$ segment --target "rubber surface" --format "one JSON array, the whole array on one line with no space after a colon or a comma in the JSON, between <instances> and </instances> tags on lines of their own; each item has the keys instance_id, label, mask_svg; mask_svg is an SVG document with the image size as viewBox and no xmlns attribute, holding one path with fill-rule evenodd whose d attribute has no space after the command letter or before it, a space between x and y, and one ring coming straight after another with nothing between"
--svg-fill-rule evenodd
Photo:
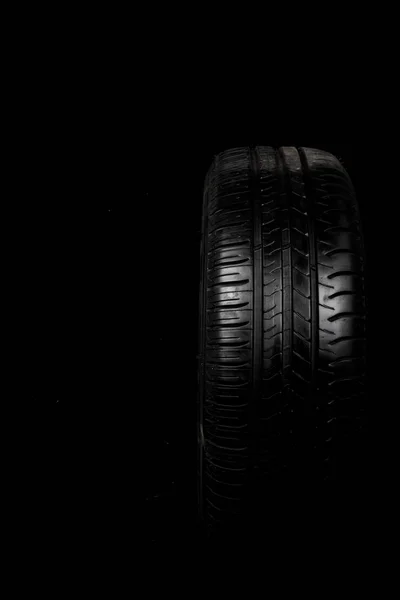
<instances>
[{"instance_id":1,"label":"rubber surface","mask_svg":"<svg viewBox=\"0 0 400 600\"><path fill-rule=\"evenodd\" d=\"M364 275L364 252L358 205L350 177L338 159L331 154L317 149L286 147L233 148L217 155L206 176L203 199L199 317L198 396L198 502L200 515L209 530L249 514L262 514L266 497L271 501L274 491L305 482L329 482L347 474L351 478L350 447L357 445L357 435L365 426L366 342L366 309Z\"/></svg>"}]
</instances>

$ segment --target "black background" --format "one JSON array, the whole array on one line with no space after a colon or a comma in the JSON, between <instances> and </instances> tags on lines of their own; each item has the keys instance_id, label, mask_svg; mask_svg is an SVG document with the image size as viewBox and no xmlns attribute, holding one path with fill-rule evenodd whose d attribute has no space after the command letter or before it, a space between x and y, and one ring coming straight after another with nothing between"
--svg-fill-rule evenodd
<instances>
[{"instance_id":1,"label":"black background","mask_svg":"<svg viewBox=\"0 0 400 600\"><path fill-rule=\"evenodd\" d=\"M77 69L47 62L44 69L27 69L25 93L19 96L14 144L10 150L13 167L13 191L6 222L10 275L12 340L9 353L14 385L3 410L10 409L8 459L15 491L16 522L29 540L42 540L58 552L72 543L76 549L106 554L126 542L156 545L178 540L197 545L199 537L196 515L196 440L197 342L201 208L204 177L214 155L228 148L253 144L274 146L289 145L320 148L339 156L354 182L361 209L368 260L373 202L369 185L371 169L369 150L354 131L351 118L336 128L335 113L322 102L309 104L312 120L283 93L272 106L270 93L241 103L228 89L221 95L201 71L190 77L177 76L178 85L162 78L148 91L147 81L100 62L99 70L83 61ZM353 109L350 102L346 107L351 117Z\"/></svg>"}]
</instances>

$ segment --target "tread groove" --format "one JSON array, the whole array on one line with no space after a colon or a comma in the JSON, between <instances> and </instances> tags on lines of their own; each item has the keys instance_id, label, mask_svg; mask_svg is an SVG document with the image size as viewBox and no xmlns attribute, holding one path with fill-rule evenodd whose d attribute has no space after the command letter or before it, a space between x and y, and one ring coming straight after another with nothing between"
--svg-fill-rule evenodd
<instances>
[{"instance_id":1,"label":"tread groove","mask_svg":"<svg viewBox=\"0 0 400 600\"><path fill-rule=\"evenodd\" d=\"M311 300L310 304L311 326L311 366L312 394L316 393L316 386L315 379L318 366L319 348L319 333L318 329L319 323L318 265L317 258L318 254L317 245L317 237L315 229L315 212L316 194L309 167L306 154L303 148L299 148L298 151L302 168L305 194L307 199L310 264L310 292Z\"/></svg>"},{"instance_id":2,"label":"tread groove","mask_svg":"<svg viewBox=\"0 0 400 600\"><path fill-rule=\"evenodd\" d=\"M362 278L363 277L359 274L353 271L345 270L347 271L338 271L334 273L327 276L328 279L333 279L337 277L346 276L352 276L360 278Z\"/></svg>"},{"instance_id":3,"label":"tread groove","mask_svg":"<svg viewBox=\"0 0 400 600\"><path fill-rule=\"evenodd\" d=\"M347 311L349 312L341 312L336 314L331 317L329 317L327 321L334 322L341 318L346 317L351 317L363 319L365 318L364 315L358 313Z\"/></svg>"},{"instance_id":4,"label":"tread groove","mask_svg":"<svg viewBox=\"0 0 400 600\"><path fill-rule=\"evenodd\" d=\"M357 256L359 255L354 251L343 248L334 248L325 252L324 251L324 256L328 256L329 257L340 254L349 254Z\"/></svg>"},{"instance_id":5,"label":"tread groove","mask_svg":"<svg viewBox=\"0 0 400 600\"><path fill-rule=\"evenodd\" d=\"M292 264L293 264L291 243L292 243L291 219L292 199L292 188L289 170L286 161L284 149L281 147L276 154L281 180L282 187L281 191L282 207L284 207L287 215L282 228L281 261L282 267L282 341L283 347L282 372L282 383L284 394L285 404L291 403L292 375L291 349L293 345L293 283Z\"/></svg>"},{"instance_id":6,"label":"tread groove","mask_svg":"<svg viewBox=\"0 0 400 600\"><path fill-rule=\"evenodd\" d=\"M336 292L328 296L329 299L333 299L337 297L348 295L353 295L357 294L357 291L348 290L346 291L342 291Z\"/></svg>"},{"instance_id":7,"label":"tread groove","mask_svg":"<svg viewBox=\"0 0 400 600\"><path fill-rule=\"evenodd\" d=\"M263 270L263 255L262 218L260 184L260 160L257 148L250 149L250 158L253 193L253 298L253 370L252 374L253 386L253 392L249 415L252 444L252 454L251 459L254 465L257 460L256 447L257 449L257 411L261 400L262 392L263 348L263 295L264 291Z\"/></svg>"},{"instance_id":8,"label":"tread groove","mask_svg":"<svg viewBox=\"0 0 400 600\"><path fill-rule=\"evenodd\" d=\"M340 337L335 339L328 343L330 345L336 345L344 341L361 341L366 342L366 338L364 337L350 336L342 336Z\"/></svg>"}]
</instances>

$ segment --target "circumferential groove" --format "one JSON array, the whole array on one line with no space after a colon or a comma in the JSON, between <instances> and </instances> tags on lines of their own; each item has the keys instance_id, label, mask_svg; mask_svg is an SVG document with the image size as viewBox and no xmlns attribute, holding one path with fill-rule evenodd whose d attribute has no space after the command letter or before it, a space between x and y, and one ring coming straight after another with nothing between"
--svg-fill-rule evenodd
<instances>
[{"instance_id":1,"label":"circumferential groove","mask_svg":"<svg viewBox=\"0 0 400 600\"><path fill-rule=\"evenodd\" d=\"M291 403L292 379L291 369L292 365L291 349L293 345L293 285L292 260L291 201L292 186L291 185L289 169L286 163L284 148L280 147L276 154L281 179L282 191L282 208L285 212L283 217L281 245L282 277L282 345L283 349L282 370L282 385L285 397L285 403ZM296 250L301 254L303 252Z\"/></svg>"},{"instance_id":2,"label":"circumferential groove","mask_svg":"<svg viewBox=\"0 0 400 600\"><path fill-rule=\"evenodd\" d=\"M263 275L263 252L262 221L259 156L256 148L251 148L250 153L251 179L252 183L253 203L253 286L254 293L253 300L253 392L249 415L249 419L252 442L252 465L255 466L257 459L256 448L257 450L257 437L258 425L257 427L258 407L261 401L262 379L263 355L263 292L264 288Z\"/></svg>"}]
</instances>

